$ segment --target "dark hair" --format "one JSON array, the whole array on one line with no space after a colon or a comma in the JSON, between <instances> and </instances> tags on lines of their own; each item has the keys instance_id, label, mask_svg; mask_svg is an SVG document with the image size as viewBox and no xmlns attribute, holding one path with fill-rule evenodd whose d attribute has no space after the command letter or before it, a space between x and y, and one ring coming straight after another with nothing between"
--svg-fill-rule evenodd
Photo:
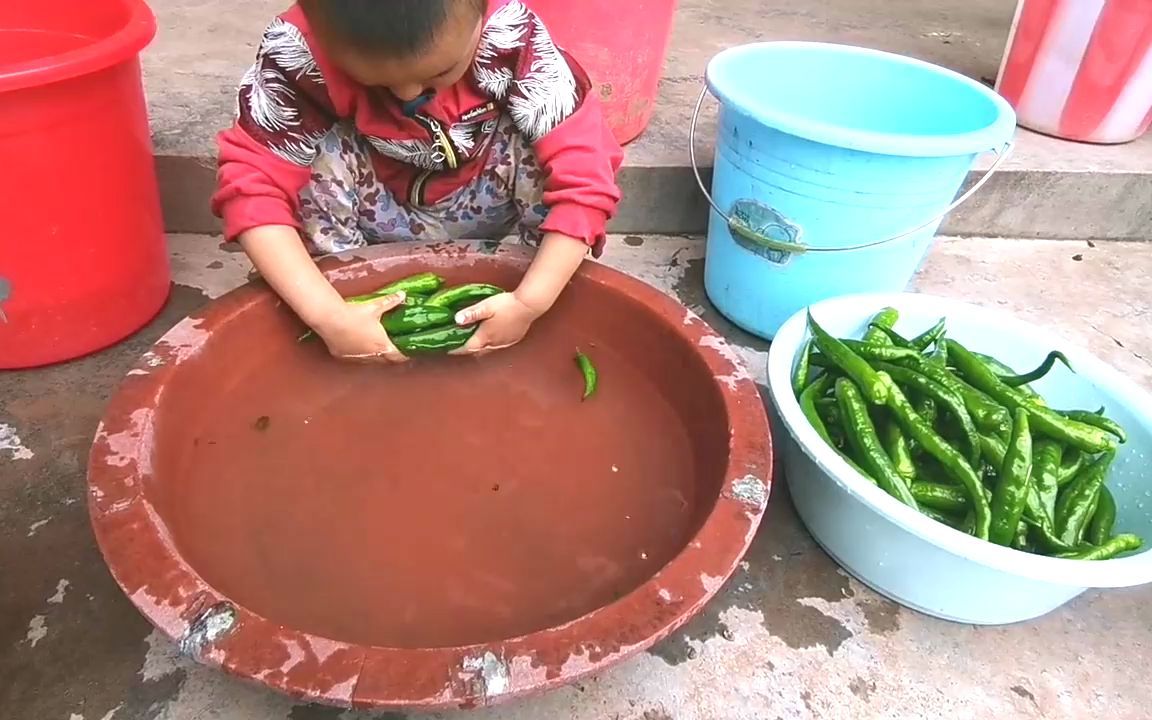
<instances>
[{"instance_id":1,"label":"dark hair","mask_svg":"<svg viewBox=\"0 0 1152 720\"><path fill-rule=\"evenodd\" d=\"M472 9L479 17L485 10L488 0L299 0L299 4L311 23L321 32L338 39L357 51L393 58L409 57L417 54L429 47L445 22L460 8Z\"/></svg>"}]
</instances>

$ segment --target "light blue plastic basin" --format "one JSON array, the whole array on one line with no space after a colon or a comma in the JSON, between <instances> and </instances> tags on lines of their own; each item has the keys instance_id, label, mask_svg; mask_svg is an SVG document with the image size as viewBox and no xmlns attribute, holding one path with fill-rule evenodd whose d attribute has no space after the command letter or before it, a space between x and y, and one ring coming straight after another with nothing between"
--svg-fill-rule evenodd
<instances>
[{"instance_id":1,"label":"light blue plastic basin","mask_svg":"<svg viewBox=\"0 0 1152 720\"><path fill-rule=\"evenodd\" d=\"M803 415L790 387L790 376L806 334L804 310L784 323L770 349L767 374L777 418L787 433L781 433L785 473L797 512L818 543L847 571L878 592L906 606L942 619L975 624L1004 624L1027 620L1050 612L1090 588L1125 587L1152 582L1152 554L1145 550L1123 558L1094 562L1064 560L1028 554L987 543L939 524L894 499L854 471L824 444ZM873 313L889 305L902 313L897 329L906 336L915 335L945 316L950 336L976 351L990 354L1017 369L1035 367L1051 349L1061 349L1077 372L1059 367L1034 386L1056 409L1106 407L1108 415L1125 426L1131 437L1121 448L1107 482L1118 503L1117 532L1134 532L1152 543L1152 396L1113 369L1084 351L1069 346L1053 333L995 310L928 295L904 293L843 296L812 305L813 317L837 337L860 337Z\"/></svg>"}]
</instances>

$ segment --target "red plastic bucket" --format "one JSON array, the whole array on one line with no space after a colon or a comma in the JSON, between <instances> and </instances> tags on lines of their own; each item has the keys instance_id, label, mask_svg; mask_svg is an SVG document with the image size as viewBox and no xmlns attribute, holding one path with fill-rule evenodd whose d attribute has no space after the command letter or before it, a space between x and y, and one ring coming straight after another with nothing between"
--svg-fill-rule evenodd
<instances>
[{"instance_id":1,"label":"red plastic bucket","mask_svg":"<svg viewBox=\"0 0 1152 720\"><path fill-rule=\"evenodd\" d=\"M1020 0L996 88L1016 108L1019 124L1032 130L1070 140L1097 143L1125 143L1142 135L1152 124L1152 3L1147 0Z\"/></svg>"},{"instance_id":2,"label":"red plastic bucket","mask_svg":"<svg viewBox=\"0 0 1152 720\"><path fill-rule=\"evenodd\" d=\"M528 6L540 15L558 44L573 55L590 75L604 106L607 121L618 142L624 144L638 137L648 125L655 108L659 85L668 48L676 5L674 0L527 0Z\"/></svg>"},{"instance_id":3,"label":"red plastic bucket","mask_svg":"<svg viewBox=\"0 0 1152 720\"><path fill-rule=\"evenodd\" d=\"M0 252L0 369L37 366L74 358L111 345L139 329L157 313L167 297L170 277L138 55L155 34L155 18L141 0L38 0L34 2L0 2L0 200L4 221Z\"/></svg>"}]
</instances>

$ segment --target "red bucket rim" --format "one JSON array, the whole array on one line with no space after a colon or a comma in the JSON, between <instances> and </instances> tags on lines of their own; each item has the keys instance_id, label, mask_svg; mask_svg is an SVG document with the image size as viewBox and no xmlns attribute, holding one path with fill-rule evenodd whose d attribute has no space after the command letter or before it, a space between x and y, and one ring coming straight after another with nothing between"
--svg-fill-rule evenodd
<instances>
[{"instance_id":1,"label":"red bucket rim","mask_svg":"<svg viewBox=\"0 0 1152 720\"><path fill-rule=\"evenodd\" d=\"M115 33L70 51L15 64L5 69L0 69L0 92L12 91L41 86L93 73L118 64L135 56L154 39L157 27L154 14L143 0L123 0L129 12L127 20Z\"/></svg>"}]
</instances>

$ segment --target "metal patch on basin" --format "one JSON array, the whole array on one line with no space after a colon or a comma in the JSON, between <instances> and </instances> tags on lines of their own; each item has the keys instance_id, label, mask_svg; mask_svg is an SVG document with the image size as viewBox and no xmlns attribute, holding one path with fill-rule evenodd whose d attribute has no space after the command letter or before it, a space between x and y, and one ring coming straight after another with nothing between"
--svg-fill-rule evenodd
<instances>
[{"instance_id":1,"label":"metal patch on basin","mask_svg":"<svg viewBox=\"0 0 1152 720\"><path fill-rule=\"evenodd\" d=\"M806 247L802 241L802 228L774 209L758 201L749 199L741 199L734 203L730 212L728 227L734 239L741 247L769 261L779 265L786 265L794 255L805 253Z\"/></svg>"}]
</instances>

